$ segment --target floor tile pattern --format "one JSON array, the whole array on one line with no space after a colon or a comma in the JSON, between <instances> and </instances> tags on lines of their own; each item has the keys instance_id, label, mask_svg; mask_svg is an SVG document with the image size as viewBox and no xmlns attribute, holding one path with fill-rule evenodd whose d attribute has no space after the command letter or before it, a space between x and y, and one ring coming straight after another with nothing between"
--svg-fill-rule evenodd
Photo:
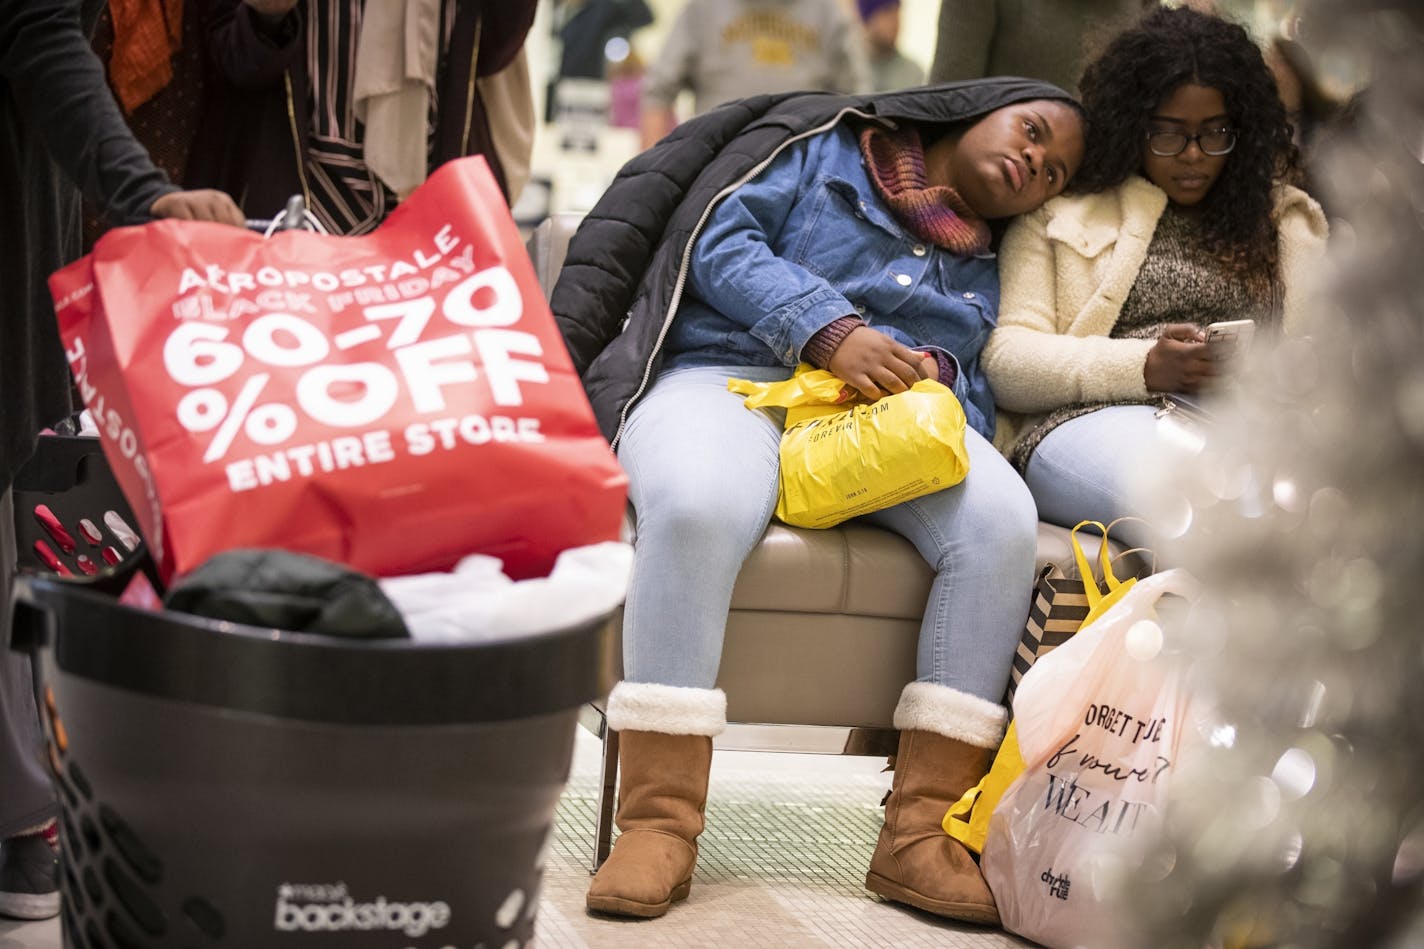
<instances>
[{"instance_id":1,"label":"floor tile pattern","mask_svg":"<svg viewBox=\"0 0 1424 949\"><path fill-rule=\"evenodd\" d=\"M1020 949L1030 944L998 931L951 923L879 900L861 887L880 824L880 802L890 777L879 773L880 761L801 755L722 753L715 757L707 815L691 897L660 920L626 921L589 916L584 910L596 801L596 745L581 738L571 781L558 810L555 842L547 869L536 940L539 949L617 949L640 946L677 947L737 946L741 949L799 949L887 947L910 949Z\"/></svg>"},{"instance_id":2,"label":"floor tile pattern","mask_svg":"<svg viewBox=\"0 0 1424 949\"><path fill-rule=\"evenodd\" d=\"M660 920L627 921L589 916L584 909L595 813L599 747L596 739L579 731L570 782L557 811L532 949L706 949L725 946L740 949L1023 949L1031 945L999 931L951 923L877 899L861 886L880 823L879 802L890 781L879 760L833 756L719 752L714 759L706 829L691 897ZM59 949L58 923L0 922L0 949Z\"/></svg>"}]
</instances>

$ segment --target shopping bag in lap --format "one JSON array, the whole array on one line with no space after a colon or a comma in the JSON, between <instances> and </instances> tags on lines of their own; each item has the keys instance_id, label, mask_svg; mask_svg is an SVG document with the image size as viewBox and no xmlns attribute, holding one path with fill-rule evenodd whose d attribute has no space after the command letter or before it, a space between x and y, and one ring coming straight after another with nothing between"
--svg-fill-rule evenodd
<instances>
[{"instance_id":1,"label":"shopping bag in lap","mask_svg":"<svg viewBox=\"0 0 1424 949\"><path fill-rule=\"evenodd\" d=\"M1057 564L1046 565L1036 585L1027 623L1015 658L1014 671L1004 704L1011 703L1018 682L1031 670L1036 661L1116 603L1135 582L1135 578L1118 579L1113 570L1106 537L1111 531L1096 521L1082 521L1071 531L1070 540L1079 577L1069 579ZM976 853L983 851L990 818L1005 791L1023 771L1024 763L1019 747L1016 722L1011 720L988 773L947 810L942 822L945 832ZM1077 534L1086 526L1096 526L1105 539L1100 548L1101 584L1095 577Z\"/></svg>"},{"instance_id":2,"label":"shopping bag in lap","mask_svg":"<svg viewBox=\"0 0 1424 949\"><path fill-rule=\"evenodd\" d=\"M98 422L106 451L165 578L191 569L216 552L236 547L278 547L328 558L378 576L446 569L467 553L500 556L512 577L543 575L562 549L617 538L627 483L597 425L512 220L482 157L447 162L372 234L345 238L292 230L267 238L235 227L165 220L107 233L91 255L50 278L60 327L80 393Z\"/></svg>"},{"instance_id":3,"label":"shopping bag in lap","mask_svg":"<svg viewBox=\"0 0 1424 949\"><path fill-rule=\"evenodd\" d=\"M788 409L780 449L780 487L776 516L787 524L825 529L857 515L869 513L958 484L968 474L969 464L965 440L966 419L961 405L951 390L935 380L920 380L911 389L870 402L841 400L845 384L829 372L801 364L792 378L772 384L730 379L728 389L745 396L748 409L774 406Z\"/></svg>"},{"instance_id":4,"label":"shopping bag in lap","mask_svg":"<svg viewBox=\"0 0 1424 949\"><path fill-rule=\"evenodd\" d=\"M1196 584L1181 570L1169 570L1136 582L1111 608L1033 666L1020 685L1014 703L1017 738L1025 769L1005 792L991 818L980 864L1007 929L1049 947L1099 945L1113 922L1105 910L1111 887L1135 869L1123 864L1130 840L1157 825L1177 763L1203 740L1205 709L1188 694L1184 672L1164 644L1154 609L1163 595L1195 596Z\"/></svg>"}]
</instances>

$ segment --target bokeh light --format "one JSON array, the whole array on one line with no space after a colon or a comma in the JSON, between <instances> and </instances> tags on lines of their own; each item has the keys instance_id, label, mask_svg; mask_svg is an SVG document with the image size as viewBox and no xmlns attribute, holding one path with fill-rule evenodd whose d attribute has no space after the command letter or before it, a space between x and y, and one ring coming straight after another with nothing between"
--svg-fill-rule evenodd
<instances>
[{"instance_id":1,"label":"bokeh light","mask_svg":"<svg viewBox=\"0 0 1424 949\"><path fill-rule=\"evenodd\" d=\"M1163 559L1186 567L1204 583L1203 600L1163 623L1166 654L1179 656L1204 710L1199 746L1175 773L1160 831L1133 845L1105 946L1243 949L1268 946L1405 949L1424 945L1424 159L1424 3L1319 0L1298 5L1301 38L1317 61L1375 77L1311 159L1331 225L1330 257L1309 289L1308 321L1279 346L1258 345L1235 400L1198 442L1179 438L1180 455L1157 472L1150 500L1164 528Z\"/></svg>"}]
</instances>

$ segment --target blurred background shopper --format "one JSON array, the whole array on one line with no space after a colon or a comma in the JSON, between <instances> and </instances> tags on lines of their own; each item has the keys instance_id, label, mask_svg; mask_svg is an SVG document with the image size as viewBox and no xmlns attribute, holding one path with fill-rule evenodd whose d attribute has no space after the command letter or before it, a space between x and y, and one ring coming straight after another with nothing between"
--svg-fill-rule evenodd
<instances>
[{"instance_id":1,"label":"blurred background shopper","mask_svg":"<svg viewBox=\"0 0 1424 949\"><path fill-rule=\"evenodd\" d=\"M46 282L48 275L80 254L80 191L115 224L136 224L161 216L242 224L242 215L227 194L211 191L180 191L152 163L126 127L90 45L87 29L98 14L98 4L61 0L0 0L0 307L0 402L3 406L0 451L0 643L8 642L10 584L16 558L10 488L15 473L32 452L38 432L71 414L71 383ZM29 661L0 647L0 915L42 919L59 911L54 854L56 805L45 764Z\"/></svg>"},{"instance_id":2,"label":"blurred background shopper","mask_svg":"<svg viewBox=\"0 0 1424 949\"><path fill-rule=\"evenodd\" d=\"M646 148L663 137L678 123L673 104L681 90L691 91L696 115L725 102L758 94L808 90L821 90L845 93L865 91L868 87L863 46L857 29L840 0L687 0L645 77L643 91L643 144Z\"/></svg>"},{"instance_id":3,"label":"blurred background shopper","mask_svg":"<svg viewBox=\"0 0 1424 949\"><path fill-rule=\"evenodd\" d=\"M940 0L936 51L930 71L930 80L936 82L1002 75L1014 75L1042 79L1074 92L1089 43L1094 35L1126 21L1156 0Z\"/></svg>"},{"instance_id":4,"label":"blurred background shopper","mask_svg":"<svg viewBox=\"0 0 1424 949\"><path fill-rule=\"evenodd\" d=\"M434 168L452 158L479 153L487 159L508 200L514 198L528 173L535 121L528 68L522 49L538 6L534 0L415 0L402 4L356 0L191 0L188 15L200 16L207 45L206 106L192 148L186 181L228 190L251 217L273 217L293 194L301 194L322 224L332 233L357 234L372 230Z\"/></svg>"},{"instance_id":5,"label":"blurred background shopper","mask_svg":"<svg viewBox=\"0 0 1424 949\"><path fill-rule=\"evenodd\" d=\"M857 0L857 6L866 39L871 91L889 91L923 84L925 77L923 68L901 52L898 46L901 23L901 5L899 0Z\"/></svg>"}]
</instances>

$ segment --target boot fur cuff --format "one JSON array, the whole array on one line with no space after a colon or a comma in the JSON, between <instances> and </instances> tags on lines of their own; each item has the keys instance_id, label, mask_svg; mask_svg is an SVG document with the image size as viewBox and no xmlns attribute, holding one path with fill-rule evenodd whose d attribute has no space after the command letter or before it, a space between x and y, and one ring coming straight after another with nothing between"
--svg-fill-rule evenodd
<instances>
[{"instance_id":1,"label":"boot fur cuff","mask_svg":"<svg viewBox=\"0 0 1424 949\"><path fill-rule=\"evenodd\" d=\"M617 731L646 731L677 735L717 736L726 728L726 696L721 689L704 689L622 681L617 684L610 694L606 714L608 726Z\"/></svg>"},{"instance_id":2,"label":"boot fur cuff","mask_svg":"<svg viewBox=\"0 0 1424 949\"><path fill-rule=\"evenodd\" d=\"M981 748L997 748L1004 735L1008 714L1003 705L945 686L923 682L913 682L904 688L893 717L893 724L897 729L928 731Z\"/></svg>"}]
</instances>

